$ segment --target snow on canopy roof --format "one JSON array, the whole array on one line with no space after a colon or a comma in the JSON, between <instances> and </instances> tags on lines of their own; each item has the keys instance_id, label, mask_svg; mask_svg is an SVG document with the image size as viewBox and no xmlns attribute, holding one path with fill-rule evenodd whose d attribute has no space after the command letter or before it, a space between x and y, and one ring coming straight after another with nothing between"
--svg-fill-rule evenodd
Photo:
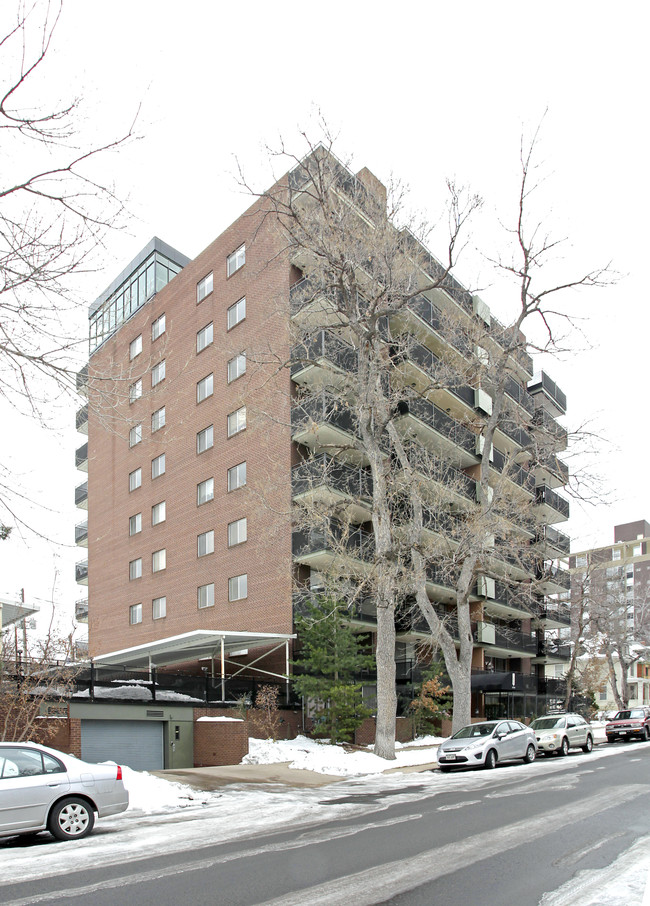
<instances>
[{"instance_id":1,"label":"snow on canopy roof","mask_svg":"<svg viewBox=\"0 0 650 906\"><path fill-rule=\"evenodd\" d=\"M94 663L100 665L117 665L133 667L165 666L195 659L219 657L223 646L224 652L229 653L245 648L259 648L279 645L296 638L295 634L266 633L227 631L196 630L152 642L100 655L93 658Z\"/></svg>"}]
</instances>

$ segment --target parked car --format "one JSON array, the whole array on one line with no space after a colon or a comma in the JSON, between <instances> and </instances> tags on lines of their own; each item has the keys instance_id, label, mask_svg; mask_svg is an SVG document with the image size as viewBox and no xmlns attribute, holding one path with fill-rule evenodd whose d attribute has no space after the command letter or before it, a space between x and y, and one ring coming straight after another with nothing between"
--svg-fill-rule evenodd
<instances>
[{"instance_id":1,"label":"parked car","mask_svg":"<svg viewBox=\"0 0 650 906\"><path fill-rule=\"evenodd\" d=\"M464 727L440 745L437 756L438 766L441 772L447 772L455 768L494 768L498 762L521 759L528 764L535 760L537 749L537 742L534 732L520 722L512 720L498 720L477 723Z\"/></svg>"},{"instance_id":2,"label":"parked car","mask_svg":"<svg viewBox=\"0 0 650 906\"><path fill-rule=\"evenodd\" d=\"M28 743L0 742L0 836L37 833L46 829L59 840L81 839L93 830L96 813L100 818L127 810L129 798L123 783L121 766L113 764L91 764L45 746Z\"/></svg>"},{"instance_id":3,"label":"parked car","mask_svg":"<svg viewBox=\"0 0 650 906\"><path fill-rule=\"evenodd\" d=\"M650 740L650 708L641 707L618 711L612 720L606 724L605 731L608 743L613 743L617 740L622 739L628 741L632 739Z\"/></svg>"},{"instance_id":4,"label":"parked car","mask_svg":"<svg viewBox=\"0 0 650 906\"><path fill-rule=\"evenodd\" d=\"M531 724L531 729L535 732L538 745L538 751L546 756L554 754L566 756L571 748L580 748L587 753L591 752L593 748L593 732L590 725L578 714L565 713L563 714L550 715L534 720Z\"/></svg>"}]
</instances>

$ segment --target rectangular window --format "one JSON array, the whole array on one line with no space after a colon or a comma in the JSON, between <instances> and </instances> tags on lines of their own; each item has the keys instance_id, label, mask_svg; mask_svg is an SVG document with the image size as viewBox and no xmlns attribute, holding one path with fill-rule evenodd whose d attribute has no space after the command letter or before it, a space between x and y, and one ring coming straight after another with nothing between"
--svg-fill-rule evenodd
<instances>
[{"instance_id":1,"label":"rectangular window","mask_svg":"<svg viewBox=\"0 0 650 906\"><path fill-rule=\"evenodd\" d=\"M227 428L228 438L246 429L246 407L244 406L234 412L229 414L227 418Z\"/></svg>"},{"instance_id":2,"label":"rectangular window","mask_svg":"<svg viewBox=\"0 0 650 906\"><path fill-rule=\"evenodd\" d=\"M138 513L130 517L129 522L129 531L130 537L142 531L142 514Z\"/></svg>"},{"instance_id":3,"label":"rectangular window","mask_svg":"<svg viewBox=\"0 0 650 906\"><path fill-rule=\"evenodd\" d=\"M213 394L213 373L205 377L197 383L197 403L201 402Z\"/></svg>"},{"instance_id":4,"label":"rectangular window","mask_svg":"<svg viewBox=\"0 0 650 906\"><path fill-rule=\"evenodd\" d=\"M198 353L213 343L213 321L197 332L196 352Z\"/></svg>"},{"instance_id":5,"label":"rectangular window","mask_svg":"<svg viewBox=\"0 0 650 906\"><path fill-rule=\"evenodd\" d=\"M129 562L129 579L132 580L142 577L142 558L138 558Z\"/></svg>"},{"instance_id":6,"label":"rectangular window","mask_svg":"<svg viewBox=\"0 0 650 906\"><path fill-rule=\"evenodd\" d=\"M129 492L133 491L141 486L142 480L142 471L140 467L129 474Z\"/></svg>"},{"instance_id":7,"label":"rectangular window","mask_svg":"<svg viewBox=\"0 0 650 906\"><path fill-rule=\"evenodd\" d=\"M153 434L166 424L166 411L164 406L152 413L151 420L151 430Z\"/></svg>"},{"instance_id":8,"label":"rectangular window","mask_svg":"<svg viewBox=\"0 0 650 906\"><path fill-rule=\"evenodd\" d=\"M214 553L214 531L210 530L197 536L197 556L200 557Z\"/></svg>"},{"instance_id":9,"label":"rectangular window","mask_svg":"<svg viewBox=\"0 0 650 906\"><path fill-rule=\"evenodd\" d=\"M242 267L245 263L245 244L243 244L227 257L227 276L229 277Z\"/></svg>"},{"instance_id":10,"label":"rectangular window","mask_svg":"<svg viewBox=\"0 0 650 906\"><path fill-rule=\"evenodd\" d=\"M227 329L230 330L246 318L246 301L245 297L235 303L227 309Z\"/></svg>"},{"instance_id":11,"label":"rectangular window","mask_svg":"<svg viewBox=\"0 0 650 906\"><path fill-rule=\"evenodd\" d=\"M213 273L211 272L197 284L197 304L201 302L208 295L213 292Z\"/></svg>"},{"instance_id":12,"label":"rectangular window","mask_svg":"<svg viewBox=\"0 0 650 906\"><path fill-rule=\"evenodd\" d=\"M229 383L242 376L246 371L246 354L241 353L229 361L227 365L227 378Z\"/></svg>"},{"instance_id":13,"label":"rectangular window","mask_svg":"<svg viewBox=\"0 0 650 906\"><path fill-rule=\"evenodd\" d=\"M228 546L232 547L247 541L247 518L245 517L228 524Z\"/></svg>"},{"instance_id":14,"label":"rectangular window","mask_svg":"<svg viewBox=\"0 0 650 906\"><path fill-rule=\"evenodd\" d=\"M152 341L154 341L160 337L164 333L166 329L166 317L163 312L152 324Z\"/></svg>"},{"instance_id":15,"label":"rectangular window","mask_svg":"<svg viewBox=\"0 0 650 906\"><path fill-rule=\"evenodd\" d=\"M129 435L129 446L132 447L136 445L142 441L142 424L134 425L130 430Z\"/></svg>"},{"instance_id":16,"label":"rectangular window","mask_svg":"<svg viewBox=\"0 0 650 906\"><path fill-rule=\"evenodd\" d=\"M200 609L214 606L214 582L198 587L197 592L197 600L198 608Z\"/></svg>"},{"instance_id":17,"label":"rectangular window","mask_svg":"<svg viewBox=\"0 0 650 906\"><path fill-rule=\"evenodd\" d=\"M129 348L129 355L131 361L138 355L142 352L142 335L139 335L131 341Z\"/></svg>"},{"instance_id":18,"label":"rectangular window","mask_svg":"<svg viewBox=\"0 0 650 906\"><path fill-rule=\"evenodd\" d=\"M621 558L621 550L619 549L613 549L612 552L612 560L620 560Z\"/></svg>"},{"instance_id":19,"label":"rectangular window","mask_svg":"<svg viewBox=\"0 0 650 906\"><path fill-rule=\"evenodd\" d=\"M139 379L130 385L129 392L129 402L132 403L138 399L142 397L142 379Z\"/></svg>"},{"instance_id":20,"label":"rectangular window","mask_svg":"<svg viewBox=\"0 0 650 906\"><path fill-rule=\"evenodd\" d=\"M245 461L237 465L228 469L227 477L228 485L228 493L246 485L246 461Z\"/></svg>"},{"instance_id":21,"label":"rectangular window","mask_svg":"<svg viewBox=\"0 0 650 906\"><path fill-rule=\"evenodd\" d=\"M142 623L142 605L140 602L139 604L131 605L129 609L129 621L131 625Z\"/></svg>"},{"instance_id":22,"label":"rectangular window","mask_svg":"<svg viewBox=\"0 0 650 906\"><path fill-rule=\"evenodd\" d=\"M214 499L214 478L210 478L203 481L197 485L197 505L199 506Z\"/></svg>"},{"instance_id":23,"label":"rectangular window","mask_svg":"<svg viewBox=\"0 0 650 906\"><path fill-rule=\"evenodd\" d=\"M166 617L166 596L162 596L152 600L152 616L153 620L157 620Z\"/></svg>"},{"instance_id":24,"label":"rectangular window","mask_svg":"<svg viewBox=\"0 0 650 906\"><path fill-rule=\"evenodd\" d=\"M164 452L157 457L152 460L151 467L151 475L152 479L159 477L164 474L166 469L165 458Z\"/></svg>"},{"instance_id":25,"label":"rectangular window","mask_svg":"<svg viewBox=\"0 0 650 906\"><path fill-rule=\"evenodd\" d=\"M152 557L152 572L157 572L166 569L166 549L162 549L157 551L153 552Z\"/></svg>"},{"instance_id":26,"label":"rectangular window","mask_svg":"<svg viewBox=\"0 0 650 906\"><path fill-rule=\"evenodd\" d=\"M153 527L154 526L163 522L166 521L166 500L158 503L152 507L152 517L151 521Z\"/></svg>"},{"instance_id":27,"label":"rectangular window","mask_svg":"<svg viewBox=\"0 0 650 906\"><path fill-rule=\"evenodd\" d=\"M213 446L213 426L211 425L197 433L197 453L202 453Z\"/></svg>"},{"instance_id":28,"label":"rectangular window","mask_svg":"<svg viewBox=\"0 0 650 906\"><path fill-rule=\"evenodd\" d=\"M632 555L634 557L636 557L641 556L642 552L642 546L643 545L639 544L633 546Z\"/></svg>"},{"instance_id":29,"label":"rectangular window","mask_svg":"<svg viewBox=\"0 0 650 906\"><path fill-rule=\"evenodd\" d=\"M247 598L247 574L231 577L228 581L228 598L230 602L241 600Z\"/></svg>"},{"instance_id":30,"label":"rectangular window","mask_svg":"<svg viewBox=\"0 0 650 906\"><path fill-rule=\"evenodd\" d=\"M575 561L575 567L587 567L587 555L577 555Z\"/></svg>"},{"instance_id":31,"label":"rectangular window","mask_svg":"<svg viewBox=\"0 0 650 906\"><path fill-rule=\"evenodd\" d=\"M164 359L153 367L151 373L151 386L153 387L160 383L161 381L165 379L166 371L166 364Z\"/></svg>"}]
</instances>

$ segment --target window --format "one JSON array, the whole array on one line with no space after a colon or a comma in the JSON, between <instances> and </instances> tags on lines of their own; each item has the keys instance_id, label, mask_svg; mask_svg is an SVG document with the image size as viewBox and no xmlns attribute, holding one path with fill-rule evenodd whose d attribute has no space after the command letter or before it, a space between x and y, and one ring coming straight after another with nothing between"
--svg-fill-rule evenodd
<instances>
[{"instance_id":1,"label":"window","mask_svg":"<svg viewBox=\"0 0 650 906\"><path fill-rule=\"evenodd\" d=\"M621 550L619 549L613 549L612 552L612 560L620 560L621 558Z\"/></svg>"},{"instance_id":2,"label":"window","mask_svg":"<svg viewBox=\"0 0 650 906\"><path fill-rule=\"evenodd\" d=\"M214 606L214 582L198 587L197 592L197 600L198 608L200 609Z\"/></svg>"},{"instance_id":3,"label":"window","mask_svg":"<svg viewBox=\"0 0 650 906\"><path fill-rule=\"evenodd\" d=\"M227 313L227 329L230 330L246 318L246 299L244 297L228 308Z\"/></svg>"},{"instance_id":4,"label":"window","mask_svg":"<svg viewBox=\"0 0 650 906\"><path fill-rule=\"evenodd\" d=\"M213 292L213 272L211 272L197 284L197 304L199 303L208 295Z\"/></svg>"},{"instance_id":5,"label":"window","mask_svg":"<svg viewBox=\"0 0 650 906\"><path fill-rule=\"evenodd\" d=\"M160 383L161 381L165 379L166 369L166 364L164 359L153 367L151 373L151 386L153 387Z\"/></svg>"},{"instance_id":6,"label":"window","mask_svg":"<svg viewBox=\"0 0 650 906\"><path fill-rule=\"evenodd\" d=\"M157 620L166 617L166 596L162 596L152 600L152 616L153 620Z\"/></svg>"},{"instance_id":7,"label":"window","mask_svg":"<svg viewBox=\"0 0 650 906\"><path fill-rule=\"evenodd\" d=\"M152 526L154 526L163 522L166 521L166 501L162 501L152 506L152 516L151 520Z\"/></svg>"},{"instance_id":8,"label":"window","mask_svg":"<svg viewBox=\"0 0 650 906\"><path fill-rule=\"evenodd\" d=\"M246 485L246 461L228 469L227 477L228 481L228 492L230 492Z\"/></svg>"},{"instance_id":9,"label":"window","mask_svg":"<svg viewBox=\"0 0 650 906\"><path fill-rule=\"evenodd\" d=\"M199 506L214 499L214 478L210 478L203 481L197 485L197 505Z\"/></svg>"},{"instance_id":10,"label":"window","mask_svg":"<svg viewBox=\"0 0 650 906\"><path fill-rule=\"evenodd\" d=\"M587 555L577 555L575 561L575 567L587 567Z\"/></svg>"},{"instance_id":11,"label":"window","mask_svg":"<svg viewBox=\"0 0 650 906\"><path fill-rule=\"evenodd\" d=\"M131 625L142 623L142 605L140 602L139 604L131 605L129 609L129 621Z\"/></svg>"},{"instance_id":12,"label":"window","mask_svg":"<svg viewBox=\"0 0 650 906\"><path fill-rule=\"evenodd\" d=\"M197 403L201 402L213 394L213 373L205 377L197 383Z\"/></svg>"},{"instance_id":13,"label":"window","mask_svg":"<svg viewBox=\"0 0 650 906\"><path fill-rule=\"evenodd\" d=\"M152 572L157 572L166 569L166 549L162 549L157 551L153 552L152 557Z\"/></svg>"},{"instance_id":14,"label":"window","mask_svg":"<svg viewBox=\"0 0 650 906\"><path fill-rule=\"evenodd\" d=\"M246 408L245 406L228 415L227 420L228 438L246 429Z\"/></svg>"},{"instance_id":15,"label":"window","mask_svg":"<svg viewBox=\"0 0 650 906\"><path fill-rule=\"evenodd\" d=\"M245 263L245 244L243 244L227 257L227 276L229 277L242 267Z\"/></svg>"},{"instance_id":16,"label":"window","mask_svg":"<svg viewBox=\"0 0 650 906\"><path fill-rule=\"evenodd\" d=\"M198 353L213 343L213 321L197 332L196 352Z\"/></svg>"},{"instance_id":17,"label":"window","mask_svg":"<svg viewBox=\"0 0 650 906\"><path fill-rule=\"evenodd\" d=\"M142 352L142 335L140 335L131 341L129 348L129 355L131 361L138 355Z\"/></svg>"},{"instance_id":18,"label":"window","mask_svg":"<svg viewBox=\"0 0 650 906\"><path fill-rule=\"evenodd\" d=\"M141 486L142 480L142 471L140 467L129 474L129 492L133 491Z\"/></svg>"},{"instance_id":19,"label":"window","mask_svg":"<svg viewBox=\"0 0 650 906\"><path fill-rule=\"evenodd\" d=\"M139 379L130 385L129 392L129 402L132 403L138 399L142 397L142 379Z\"/></svg>"},{"instance_id":20,"label":"window","mask_svg":"<svg viewBox=\"0 0 650 906\"><path fill-rule=\"evenodd\" d=\"M247 574L231 577L228 581L228 598L230 602L238 601L247 597Z\"/></svg>"},{"instance_id":21,"label":"window","mask_svg":"<svg viewBox=\"0 0 650 906\"><path fill-rule=\"evenodd\" d=\"M633 546L632 555L634 557L636 557L641 556L642 552L642 545L638 544Z\"/></svg>"},{"instance_id":22,"label":"window","mask_svg":"<svg viewBox=\"0 0 650 906\"><path fill-rule=\"evenodd\" d=\"M200 557L214 553L214 530L210 530L198 535L197 540L197 556Z\"/></svg>"},{"instance_id":23,"label":"window","mask_svg":"<svg viewBox=\"0 0 650 906\"><path fill-rule=\"evenodd\" d=\"M151 429L152 433L154 433L163 427L166 423L166 413L164 406L152 413L151 420Z\"/></svg>"},{"instance_id":24,"label":"window","mask_svg":"<svg viewBox=\"0 0 650 906\"><path fill-rule=\"evenodd\" d=\"M227 365L227 372L228 384L241 376L246 372L246 355L243 352L229 361Z\"/></svg>"},{"instance_id":25,"label":"window","mask_svg":"<svg viewBox=\"0 0 650 906\"><path fill-rule=\"evenodd\" d=\"M166 329L166 317L163 312L152 324L152 341L154 341L160 337L164 333Z\"/></svg>"},{"instance_id":26,"label":"window","mask_svg":"<svg viewBox=\"0 0 650 906\"><path fill-rule=\"evenodd\" d=\"M129 522L129 531L130 537L134 535L141 532L142 528L142 514L138 513L130 517Z\"/></svg>"},{"instance_id":27,"label":"window","mask_svg":"<svg viewBox=\"0 0 650 906\"><path fill-rule=\"evenodd\" d=\"M164 452L157 457L152 460L151 467L151 472L152 480L164 474L166 469L165 458Z\"/></svg>"},{"instance_id":28,"label":"window","mask_svg":"<svg viewBox=\"0 0 650 906\"><path fill-rule=\"evenodd\" d=\"M197 453L202 453L213 446L213 426L211 425L197 433Z\"/></svg>"},{"instance_id":29,"label":"window","mask_svg":"<svg viewBox=\"0 0 650 906\"><path fill-rule=\"evenodd\" d=\"M228 524L228 546L232 547L247 541L247 518L245 517Z\"/></svg>"},{"instance_id":30,"label":"window","mask_svg":"<svg viewBox=\"0 0 650 906\"><path fill-rule=\"evenodd\" d=\"M129 446L132 447L136 445L142 441L142 424L134 425L130 430L129 435Z\"/></svg>"},{"instance_id":31,"label":"window","mask_svg":"<svg viewBox=\"0 0 650 906\"><path fill-rule=\"evenodd\" d=\"M142 577L142 559L138 558L129 562L129 579L132 580Z\"/></svg>"}]
</instances>

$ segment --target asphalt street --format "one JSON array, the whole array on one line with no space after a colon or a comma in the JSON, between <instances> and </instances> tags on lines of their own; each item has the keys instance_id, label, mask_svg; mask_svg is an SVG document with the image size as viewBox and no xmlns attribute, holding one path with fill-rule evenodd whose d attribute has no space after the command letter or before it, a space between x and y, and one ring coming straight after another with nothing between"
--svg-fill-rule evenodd
<instances>
[{"instance_id":1,"label":"asphalt street","mask_svg":"<svg viewBox=\"0 0 650 906\"><path fill-rule=\"evenodd\" d=\"M504 906L536 906L542 897L586 870L607 867L639 838L650 833L650 742L610 747L592 756L577 752L566 758L540 759L530 766L502 765L492 772L453 773L441 785L438 774L424 773L404 791L396 774L384 788L368 791L360 781L329 787L312 822L296 827L207 846L142 856L132 861L128 850L113 864L10 884L0 884L0 902L5 906L34 906L38 904L91 904L95 906L176 906L180 903L195 906L298 906L304 904L393 904L397 906L464 906L475 901ZM349 802L356 807L350 817L331 820L331 808ZM167 830L174 835L173 821Z\"/></svg>"}]
</instances>

